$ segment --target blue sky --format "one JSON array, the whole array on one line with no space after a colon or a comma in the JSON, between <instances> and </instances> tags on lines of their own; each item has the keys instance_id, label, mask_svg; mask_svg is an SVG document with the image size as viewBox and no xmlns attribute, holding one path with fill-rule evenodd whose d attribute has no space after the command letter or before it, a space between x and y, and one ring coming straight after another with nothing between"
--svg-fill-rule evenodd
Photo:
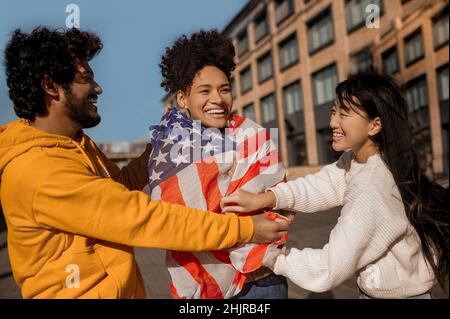
<instances>
[{"instance_id":1,"label":"blue sky","mask_svg":"<svg viewBox=\"0 0 450 319\"><path fill-rule=\"evenodd\" d=\"M246 4L247 0L77 0L69 1L53 0L0 0L0 42L1 52L0 79L0 125L16 119L7 91L4 68L4 49L12 31L18 27L28 32L38 25L65 28L66 18L69 14L65 12L68 4L76 4L80 9L80 21L81 29L95 32L102 38L104 45L103 51L91 62L96 80L104 88L99 100L99 111L103 121L96 127L86 131L96 142L109 141L142 140L147 138L149 125L156 123L160 119L162 108L161 98L166 94L160 86L161 77L158 65L166 47L170 45L177 37L184 33L188 34L203 29L217 28L221 31L233 17Z\"/></svg>"}]
</instances>

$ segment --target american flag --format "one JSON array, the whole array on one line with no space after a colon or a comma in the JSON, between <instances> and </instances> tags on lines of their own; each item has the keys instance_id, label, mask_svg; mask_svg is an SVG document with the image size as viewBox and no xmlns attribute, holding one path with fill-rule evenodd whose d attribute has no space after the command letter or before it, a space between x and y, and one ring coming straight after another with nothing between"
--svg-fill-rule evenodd
<instances>
[{"instance_id":1,"label":"american flag","mask_svg":"<svg viewBox=\"0 0 450 319\"><path fill-rule=\"evenodd\" d=\"M150 135L152 150L149 160L149 184L152 200L162 200L199 209L221 213L220 202L221 198L241 188L251 192L258 193L285 180L285 170L278 157L278 152L267 131L251 120L238 116L232 116L229 122L229 128L222 130L206 128L173 107L162 118L159 124L150 127ZM287 240L269 245L242 244L226 250L198 252L166 251L166 264L172 279L171 290L174 298L204 299L209 298L230 298L240 292L249 273L261 267L263 260L275 246ZM279 218L277 214L269 213L272 219Z\"/></svg>"}]
</instances>

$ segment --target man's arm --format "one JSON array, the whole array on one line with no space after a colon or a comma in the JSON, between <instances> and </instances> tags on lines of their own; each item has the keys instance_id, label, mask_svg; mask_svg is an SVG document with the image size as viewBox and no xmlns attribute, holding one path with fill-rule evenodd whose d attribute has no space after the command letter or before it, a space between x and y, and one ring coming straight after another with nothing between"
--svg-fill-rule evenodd
<instances>
[{"instance_id":1,"label":"man's arm","mask_svg":"<svg viewBox=\"0 0 450 319\"><path fill-rule=\"evenodd\" d=\"M98 149L95 151L98 151L102 160L105 164L111 176L115 181L124 185L130 190L142 190L149 181L148 168L148 161L152 148L151 144L147 144L145 150L138 158L131 160L129 164L121 169L119 169L115 163L109 159Z\"/></svg>"},{"instance_id":2,"label":"man's arm","mask_svg":"<svg viewBox=\"0 0 450 319\"><path fill-rule=\"evenodd\" d=\"M271 221L259 219L254 228L252 217L238 217L233 214L223 215L210 212L204 212L182 206L159 201L151 201L145 193L138 191L130 191L124 186L110 179L94 176L84 169L68 161L65 165L58 164L52 174L43 181L35 192L33 202L33 212L36 222L42 226L124 245L188 251L215 250L231 247L239 242L249 242L254 235L262 241L276 240L287 227ZM259 232L254 234L254 230Z\"/></svg>"}]
</instances>

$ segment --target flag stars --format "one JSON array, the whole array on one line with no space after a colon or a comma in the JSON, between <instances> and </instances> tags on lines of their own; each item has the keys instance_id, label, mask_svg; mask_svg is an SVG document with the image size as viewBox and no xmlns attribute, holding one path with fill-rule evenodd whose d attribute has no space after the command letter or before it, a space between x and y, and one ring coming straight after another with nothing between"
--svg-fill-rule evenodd
<instances>
[{"instance_id":1,"label":"flag stars","mask_svg":"<svg viewBox=\"0 0 450 319\"><path fill-rule=\"evenodd\" d=\"M166 119L164 119L160 122L160 126L166 126L167 127L169 123L170 122Z\"/></svg>"},{"instance_id":2,"label":"flag stars","mask_svg":"<svg viewBox=\"0 0 450 319\"><path fill-rule=\"evenodd\" d=\"M166 157L167 153L163 153L160 149L159 152L158 156L154 157L154 159L152 159L156 162L155 167L159 165L161 162L166 163L167 163Z\"/></svg>"},{"instance_id":3,"label":"flag stars","mask_svg":"<svg viewBox=\"0 0 450 319\"><path fill-rule=\"evenodd\" d=\"M161 179L161 177L159 176L161 176L163 172L162 171L160 172L159 173L154 170L153 170L152 174L149 178L149 179L151 183L155 183L156 181Z\"/></svg>"}]
</instances>

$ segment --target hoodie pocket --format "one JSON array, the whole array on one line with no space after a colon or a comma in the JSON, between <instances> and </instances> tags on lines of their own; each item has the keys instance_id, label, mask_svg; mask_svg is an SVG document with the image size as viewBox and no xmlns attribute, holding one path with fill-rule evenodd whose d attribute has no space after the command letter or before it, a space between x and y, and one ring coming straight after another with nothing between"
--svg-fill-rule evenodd
<instances>
[{"instance_id":1,"label":"hoodie pocket","mask_svg":"<svg viewBox=\"0 0 450 319\"><path fill-rule=\"evenodd\" d=\"M71 265L66 268L66 272L69 273L66 277L66 289L79 289L79 297L84 298L107 298L109 299L118 297L118 287L114 278L108 274L94 246L78 251L68 251L64 254L66 259L65 263Z\"/></svg>"}]
</instances>

